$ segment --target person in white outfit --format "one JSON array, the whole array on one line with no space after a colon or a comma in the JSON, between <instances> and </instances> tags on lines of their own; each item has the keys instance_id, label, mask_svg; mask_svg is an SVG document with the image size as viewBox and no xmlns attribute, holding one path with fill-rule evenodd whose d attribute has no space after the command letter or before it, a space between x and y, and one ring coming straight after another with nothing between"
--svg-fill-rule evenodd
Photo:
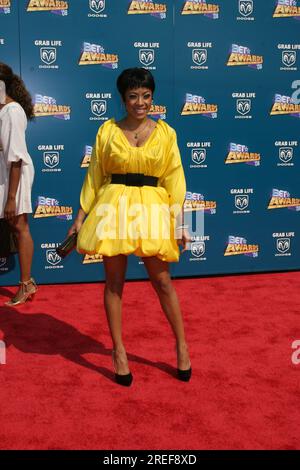
<instances>
[{"instance_id":1,"label":"person in white outfit","mask_svg":"<svg viewBox=\"0 0 300 470\"><path fill-rule=\"evenodd\" d=\"M32 160L27 150L25 135L27 120L33 119L34 115L31 97L20 77L14 74L9 66L0 62L0 219L5 218L16 235L20 267L20 283L17 294L5 304L12 306L22 304L28 300L32 300L37 289L36 283L31 276L31 269L33 253L33 242L30 232L28 221L28 214L32 213L31 192L34 176L34 168Z\"/></svg>"}]
</instances>

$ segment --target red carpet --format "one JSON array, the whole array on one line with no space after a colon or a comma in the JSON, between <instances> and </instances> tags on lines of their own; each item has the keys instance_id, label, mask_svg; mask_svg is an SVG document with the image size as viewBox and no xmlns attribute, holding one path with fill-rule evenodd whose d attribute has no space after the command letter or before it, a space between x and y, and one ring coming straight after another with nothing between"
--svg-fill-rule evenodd
<instances>
[{"instance_id":1,"label":"red carpet","mask_svg":"<svg viewBox=\"0 0 300 470\"><path fill-rule=\"evenodd\" d=\"M114 384L111 361L111 348L102 301L104 284L41 286L34 302L15 309L0 307L0 337L7 345L7 363L0 366L0 392L1 412L0 449L255 449L299 449L300 395L300 366L292 363L292 342L300 337L299 313L300 309L300 273L281 273L237 276L174 281L183 309L193 368L191 383L181 383L174 377L175 353L173 337L149 282L127 282L124 292L124 335L134 379L133 385L128 389ZM0 288L0 305L6 300L13 288Z\"/></svg>"}]
</instances>

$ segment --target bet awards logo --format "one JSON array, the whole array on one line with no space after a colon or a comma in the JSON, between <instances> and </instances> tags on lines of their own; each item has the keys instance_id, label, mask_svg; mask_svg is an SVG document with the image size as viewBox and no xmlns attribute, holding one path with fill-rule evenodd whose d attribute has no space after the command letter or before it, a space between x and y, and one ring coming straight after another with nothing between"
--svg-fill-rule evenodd
<instances>
[{"instance_id":1,"label":"bet awards logo","mask_svg":"<svg viewBox=\"0 0 300 470\"><path fill-rule=\"evenodd\" d=\"M94 65L101 65L104 67L111 69L118 69L118 54L106 53L104 47L100 45L84 42L82 48L82 52L79 61L79 66Z\"/></svg>"},{"instance_id":2,"label":"bet awards logo","mask_svg":"<svg viewBox=\"0 0 300 470\"><path fill-rule=\"evenodd\" d=\"M252 93L232 93L232 97L237 100L236 101L236 110L238 114L235 115L235 119L252 119L252 112L251 114L252 106L252 100L256 98L256 94L251 92Z\"/></svg>"},{"instance_id":3,"label":"bet awards logo","mask_svg":"<svg viewBox=\"0 0 300 470\"><path fill-rule=\"evenodd\" d=\"M90 254L85 254L82 261L82 264L90 264L99 263L103 262L103 256L99 254L89 255Z\"/></svg>"},{"instance_id":4,"label":"bet awards logo","mask_svg":"<svg viewBox=\"0 0 300 470\"><path fill-rule=\"evenodd\" d=\"M0 0L0 15L1 13L5 14L9 14L11 11L11 0Z\"/></svg>"},{"instance_id":5,"label":"bet awards logo","mask_svg":"<svg viewBox=\"0 0 300 470\"><path fill-rule=\"evenodd\" d=\"M38 196L36 204L36 207L33 218L43 218L56 217L60 219L72 220L72 216L73 210L71 206L64 206L60 205L58 200L56 199L43 196Z\"/></svg>"},{"instance_id":6,"label":"bet awards logo","mask_svg":"<svg viewBox=\"0 0 300 470\"><path fill-rule=\"evenodd\" d=\"M263 56L252 54L250 48L242 46L236 44L232 44L229 58L226 66L247 66L254 69L261 70L263 66Z\"/></svg>"},{"instance_id":7,"label":"bet awards logo","mask_svg":"<svg viewBox=\"0 0 300 470\"><path fill-rule=\"evenodd\" d=\"M239 0L238 3L239 14L242 16L238 17L237 16L237 20L254 20L254 18L255 17L251 16L254 10L254 4L253 0Z\"/></svg>"},{"instance_id":8,"label":"bet awards logo","mask_svg":"<svg viewBox=\"0 0 300 470\"><path fill-rule=\"evenodd\" d=\"M294 161L293 163L294 155L294 151L298 145L298 141L276 141L274 146L278 148L278 159L277 166L279 167L286 166L284 167L290 166L294 166Z\"/></svg>"},{"instance_id":9,"label":"bet awards logo","mask_svg":"<svg viewBox=\"0 0 300 470\"><path fill-rule=\"evenodd\" d=\"M108 15L103 13L105 9L106 5L106 1L104 0L89 0L89 8L91 13L88 14L88 17L108 17L106 16Z\"/></svg>"},{"instance_id":10,"label":"bet awards logo","mask_svg":"<svg viewBox=\"0 0 300 470\"><path fill-rule=\"evenodd\" d=\"M297 0L277 0L277 4L273 15L274 18L282 18L293 17L296 19L300 19L300 8L297 4Z\"/></svg>"},{"instance_id":11,"label":"bet awards logo","mask_svg":"<svg viewBox=\"0 0 300 470\"><path fill-rule=\"evenodd\" d=\"M209 3L208 4L206 0L189 0L184 3L181 14L183 15L196 14L202 15L207 17L211 19L217 19L219 18L220 6L217 4L213 3Z\"/></svg>"},{"instance_id":12,"label":"bet awards logo","mask_svg":"<svg viewBox=\"0 0 300 470\"><path fill-rule=\"evenodd\" d=\"M158 119L165 120L167 115L167 108L165 105L161 105L153 103L152 102L148 116L150 116L154 119L156 120Z\"/></svg>"},{"instance_id":13,"label":"bet awards logo","mask_svg":"<svg viewBox=\"0 0 300 470\"><path fill-rule=\"evenodd\" d=\"M111 93L86 93L86 98L89 102L90 109L92 116L89 117L89 120L108 120L108 116L106 114L108 110L108 100L110 100L112 96Z\"/></svg>"},{"instance_id":14,"label":"bet awards logo","mask_svg":"<svg viewBox=\"0 0 300 470\"><path fill-rule=\"evenodd\" d=\"M37 93L34 98L34 115L37 117L54 116L52 117L64 120L69 120L70 118L71 109L70 106L57 104L56 99L52 97L48 96L44 96Z\"/></svg>"},{"instance_id":15,"label":"bet awards logo","mask_svg":"<svg viewBox=\"0 0 300 470\"><path fill-rule=\"evenodd\" d=\"M229 152L224 163L227 164L244 163L249 165L256 166L260 166L261 157L260 153L250 152L248 147L246 145L234 143L230 143L229 148Z\"/></svg>"},{"instance_id":16,"label":"bet awards logo","mask_svg":"<svg viewBox=\"0 0 300 470\"><path fill-rule=\"evenodd\" d=\"M295 232L284 232L276 233L276 232L272 234L273 239L275 239L276 243L276 251L274 255L275 257L290 256L291 256L291 251L290 253L291 245L291 239L295 237Z\"/></svg>"},{"instance_id":17,"label":"bet awards logo","mask_svg":"<svg viewBox=\"0 0 300 470\"><path fill-rule=\"evenodd\" d=\"M91 158L93 147L88 145L86 145L85 148L84 155L81 162L81 168L87 168L89 166Z\"/></svg>"},{"instance_id":18,"label":"bet awards logo","mask_svg":"<svg viewBox=\"0 0 300 470\"><path fill-rule=\"evenodd\" d=\"M214 104L210 104L206 103L205 97L189 94L191 93L186 93L185 103L184 104L180 115L200 115L214 119L217 118L218 105Z\"/></svg>"},{"instance_id":19,"label":"bet awards logo","mask_svg":"<svg viewBox=\"0 0 300 470\"><path fill-rule=\"evenodd\" d=\"M57 15L66 16L68 15L68 3L67 1L57 0L30 0L28 4L27 10L28 12L32 12L39 11L37 12L49 11Z\"/></svg>"},{"instance_id":20,"label":"bet awards logo","mask_svg":"<svg viewBox=\"0 0 300 470\"><path fill-rule=\"evenodd\" d=\"M300 212L300 198L292 197L291 196L289 192L285 190L273 189L272 192L270 201L268 207L268 209L273 209L286 208L290 210L298 212L299 210Z\"/></svg>"},{"instance_id":21,"label":"bet awards logo","mask_svg":"<svg viewBox=\"0 0 300 470\"><path fill-rule=\"evenodd\" d=\"M216 214L217 202L212 200L206 200L204 195L200 193L195 193L188 191L186 193L186 197L184 203L184 212L203 211L204 213L211 214Z\"/></svg>"},{"instance_id":22,"label":"bet awards logo","mask_svg":"<svg viewBox=\"0 0 300 470\"><path fill-rule=\"evenodd\" d=\"M250 244L248 243L246 238L238 236L234 236L230 235L228 239L227 245L224 254L224 256L242 255L249 257L254 258L258 257L259 251L259 245L257 244Z\"/></svg>"},{"instance_id":23,"label":"bet awards logo","mask_svg":"<svg viewBox=\"0 0 300 470\"><path fill-rule=\"evenodd\" d=\"M274 101L270 114L272 115L270 116L279 115L289 115L295 117L300 118L300 104L295 103L294 98L292 97L279 94L275 94Z\"/></svg>"},{"instance_id":24,"label":"bet awards logo","mask_svg":"<svg viewBox=\"0 0 300 470\"><path fill-rule=\"evenodd\" d=\"M150 15L160 19L165 19L166 17L167 9L167 5L164 3L156 3L152 0L136 1L132 1L130 0L130 2L128 10L128 14L150 14Z\"/></svg>"}]
</instances>

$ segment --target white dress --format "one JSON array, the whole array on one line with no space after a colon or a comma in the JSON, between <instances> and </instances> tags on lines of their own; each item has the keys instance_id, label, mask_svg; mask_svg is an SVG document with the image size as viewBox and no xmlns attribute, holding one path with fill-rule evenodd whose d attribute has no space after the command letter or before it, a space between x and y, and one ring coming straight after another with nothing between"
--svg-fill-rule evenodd
<instances>
[{"instance_id":1,"label":"white dress","mask_svg":"<svg viewBox=\"0 0 300 470\"><path fill-rule=\"evenodd\" d=\"M32 160L27 150L25 135L27 124L27 117L22 107L17 102L11 102L4 106L0 111L0 218L4 218L4 209L7 199L11 163L22 160L20 179L16 195L16 215L27 213L32 213L31 196L31 190L34 177L34 168Z\"/></svg>"}]
</instances>

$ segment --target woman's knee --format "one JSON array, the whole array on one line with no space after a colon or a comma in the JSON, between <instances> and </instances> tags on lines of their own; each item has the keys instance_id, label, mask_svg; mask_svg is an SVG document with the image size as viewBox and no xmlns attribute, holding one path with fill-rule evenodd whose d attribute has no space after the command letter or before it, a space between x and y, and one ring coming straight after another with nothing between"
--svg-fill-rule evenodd
<instances>
[{"instance_id":1,"label":"woman's knee","mask_svg":"<svg viewBox=\"0 0 300 470\"><path fill-rule=\"evenodd\" d=\"M18 235L25 233L30 233L29 225L27 221L28 220L25 220L20 218L15 219L17 220L11 221L9 222L10 228Z\"/></svg>"},{"instance_id":2,"label":"woman's knee","mask_svg":"<svg viewBox=\"0 0 300 470\"><path fill-rule=\"evenodd\" d=\"M171 294L173 290L173 287L171 279L169 275L164 275L166 276L160 276L153 279L151 279L152 284L156 291L159 293L167 295Z\"/></svg>"},{"instance_id":3,"label":"woman's knee","mask_svg":"<svg viewBox=\"0 0 300 470\"><path fill-rule=\"evenodd\" d=\"M112 293L116 293L121 294L123 290L125 280L123 279L125 278L113 277L115 278L110 278L106 279L105 286L108 291Z\"/></svg>"}]
</instances>

